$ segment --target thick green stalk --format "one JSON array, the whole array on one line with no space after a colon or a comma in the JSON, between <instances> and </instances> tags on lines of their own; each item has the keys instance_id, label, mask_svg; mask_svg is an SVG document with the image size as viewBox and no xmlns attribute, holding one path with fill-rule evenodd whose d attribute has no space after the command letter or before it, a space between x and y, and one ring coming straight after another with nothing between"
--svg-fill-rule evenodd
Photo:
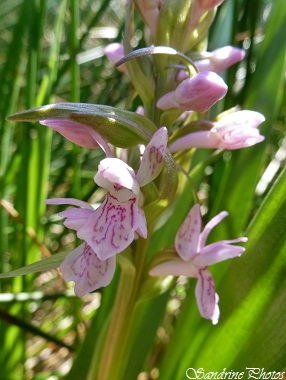
<instances>
[{"instance_id":1,"label":"thick green stalk","mask_svg":"<svg viewBox=\"0 0 286 380\"><path fill-rule=\"evenodd\" d=\"M132 296L134 292L135 278L135 268L131 262L125 257L122 254L119 259L121 266L121 275L115 303L113 308L108 331L101 359L101 363L99 369L97 378L95 374L90 379L108 380L112 378L117 380L117 375L119 371L120 363L122 355L122 345L124 338L124 336L128 330L129 321L130 303L133 298Z\"/></svg>"}]
</instances>

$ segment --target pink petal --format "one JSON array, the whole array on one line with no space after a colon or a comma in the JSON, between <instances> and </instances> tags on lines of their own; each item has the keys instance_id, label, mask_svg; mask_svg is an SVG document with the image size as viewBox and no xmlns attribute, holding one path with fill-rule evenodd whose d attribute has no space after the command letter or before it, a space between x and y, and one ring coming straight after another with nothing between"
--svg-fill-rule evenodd
<instances>
[{"instance_id":1,"label":"pink petal","mask_svg":"<svg viewBox=\"0 0 286 380\"><path fill-rule=\"evenodd\" d=\"M213 71L218 72L220 72L241 61L245 58L245 51L242 49L236 47L230 46L225 46L215 50L211 53L211 57L210 59L213 64L215 68Z\"/></svg>"},{"instance_id":2,"label":"pink petal","mask_svg":"<svg viewBox=\"0 0 286 380\"><path fill-rule=\"evenodd\" d=\"M219 147L220 142L220 138L215 134L208 131L204 130L202 131L194 132L179 138L170 145L169 149L171 153L175 153L187 149L198 148L215 149Z\"/></svg>"},{"instance_id":3,"label":"pink petal","mask_svg":"<svg viewBox=\"0 0 286 380\"><path fill-rule=\"evenodd\" d=\"M72 205L80 207L87 208L93 210L93 208L89 203L73 198L49 198L51 199L47 199L43 202L46 204L57 205Z\"/></svg>"},{"instance_id":4,"label":"pink petal","mask_svg":"<svg viewBox=\"0 0 286 380\"><path fill-rule=\"evenodd\" d=\"M179 276L183 275L188 277L192 277L195 278L199 276L198 271L191 261L187 263L178 257L179 258L163 262L160 264L154 267L149 271L149 275L152 276L169 276L167 275L175 276Z\"/></svg>"},{"instance_id":5,"label":"pink petal","mask_svg":"<svg viewBox=\"0 0 286 380\"><path fill-rule=\"evenodd\" d=\"M227 92L228 87L225 83L222 78L215 73L210 71L204 71L182 81L176 89L174 97L175 101L179 104L179 108L185 110L191 110L199 112L204 112L208 110L217 102L224 97Z\"/></svg>"},{"instance_id":6,"label":"pink petal","mask_svg":"<svg viewBox=\"0 0 286 380\"><path fill-rule=\"evenodd\" d=\"M58 215L61 217L66 218L66 219L63 224L67 227L74 230L78 231L86 222L88 218L94 211L93 209L81 208L71 208L69 209L59 213Z\"/></svg>"},{"instance_id":7,"label":"pink petal","mask_svg":"<svg viewBox=\"0 0 286 380\"><path fill-rule=\"evenodd\" d=\"M219 315L218 300L218 296L215 291L213 278L210 273L207 269L199 270L199 275L195 291L197 303L201 316L207 319L210 319L214 325L218 323Z\"/></svg>"},{"instance_id":8,"label":"pink petal","mask_svg":"<svg viewBox=\"0 0 286 380\"><path fill-rule=\"evenodd\" d=\"M231 66L244 59L245 55L245 51L239 48L231 46L225 46L220 48L219 48L210 53L208 57L201 60L195 61L196 68L200 71L212 71L218 73L227 69Z\"/></svg>"},{"instance_id":9,"label":"pink petal","mask_svg":"<svg viewBox=\"0 0 286 380\"><path fill-rule=\"evenodd\" d=\"M239 256L245 251L245 248L240 246L234 246L228 243L244 242L247 241L247 238L239 238L234 240L226 241L222 241L211 244L204 247L197 256L193 259L194 265L200 268L204 268L211 265L218 263L225 260Z\"/></svg>"},{"instance_id":10,"label":"pink petal","mask_svg":"<svg viewBox=\"0 0 286 380\"><path fill-rule=\"evenodd\" d=\"M124 48L123 44L119 43L111 43L106 46L104 50L105 54L112 65L114 65L120 60L124 57ZM127 75L128 75L128 72L127 68L125 64L123 64L117 67L117 69L121 72Z\"/></svg>"},{"instance_id":11,"label":"pink petal","mask_svg":"<svg viewBox=\"0 0 286 380\"><path fill-rule=\"evenodd\" d=\"M139 194L139 186L137 181L135 177L135 173L133 169L120 159L114 158L106 158L101 161L98 168L98 171L94 178L95 183L104 188L108 191L114 196L118 199L123 202Z\"/></svg>"},{"instance_id":12,"label":"pink petal","mask_svg":"<svg viewBox=\"0 0 286 380\"><path fill-rule=\"evenodd\" d=\"M217 122L215 123L213 128L211 129L211 133L217 136L220 140L218 146L222 148L231 150L238 149L251 146L260 142L264 140L264 136L260 135L258 127L265 119L263 115L257 112L245 110L244 111L240 111L229 114L223 117Z\"/></svg>"},{"instance_id":13,"label":"pink petal","mask_svg":"<svg viewBox=\"0 0 286 380\"><path fill-rule=\"evenodd\" d=\"M113 197L109 192L107 196L103 204L92 213L83 227L79 230L77 234L80 239L85 240L92 249L96 251L97 255L101 260L105 260L121 252L131 244L134 239L135 230L139 233L144 230L142 216L137 205L137 198L130 199L125 202L119 202L117 198Z\"/></svg>"},{"instance_id":14,"label":"pink petal","mask_svg":"<svg viewBox=\"0 0 286 380\"><path fill-rule=\"evenodd\" d=\"M198 249L198 245L201 227L201 219L200 208L199 204L195 204L190 211L187 216L185 220L179 230L176 236L175 242L175 246L178 253L183 260L187 261L191 258L196 255Z\"/></svg>"},{"instance_id":15,"label":"pink petal","mask_svg":"<svg viewBox=\"0 0 286 380\"><path fill-rule=\"evenodd\" d=\"M223 211L217 215L208 222L204 228L200 235L199 242L199 250L200 250L205 246L207 238L212 229L226 217L228 216L228 213L225 211Z\"/></svg>"},{"instance_id":16,"label":"pink petal","mask_svg":"<svg viewBox=\"0 0 286 380\"><path fill-rule=\"evenodd\" d=\"M220 119L216 124L215 128L219 131L225 131L229 130L230 126L232 129L235 125L237 127L248 128L256 128L262 123L265 121L265 117L260 113L255 111L245 110L241 110L243 111L239 111L231 113L230 113Z\"/></svg>"},{"instance_id":17,"label":"pink petal","mask_svg":"<svg viewBox=\"0 0 286 380\"><path fill-rule=\"evenodd\" d=\"M111 281L115 271L116 261L115 257L103 261L99 259L94 251L87 244L83 244L68 254L68 255L62 263L60 269L64 277L65 281L75 281L75 292L77 296L82 297L86 294L99 288L107 286Z\"/></svg>"},{"instance_id":18,"label":"pink petal","mask_svg":"<svg viewBox=\"0 0 286 380\"><path fill-rule=\"evenodd\" d=\"M144 212L140 207L136 207L137 209L137 217L135 213L135 215L136 221L135 219L135 224L139 226L138 227L136 230L136 231L139 235L145 239L147 238L147 225L146 218Z\"/></svg>"},{"instance_id":19,"label":"pink petal","mask_svg":"<svg viewBox=\"0 0 286 380\"><path fill-rule=\"evenodd\" d=\"M159 12L160 1L158 0L138 0L138 4L143 17L145 21L150 28L153 35L154 36L156 35L157 25L157 23L160 11Z\"/></svg>"},{"instance_id":20,"label":"pink petal","mask_svg":"<svg viewBox=\"0 0 286 380\"><path fill-rule=\"evenodd\" d=\"M72 142L82 147L90 149L98 147L98 143L95 139L91 138L90 130L91 128L84 125L80 123L69 120L57 119L49 119L41 121L40 120L40 124L50 127L59 133Z\"/></svg>"},{"instance_id":21,"label":"pink petal","mask_svg":"<svg viewBox=\"0 0 286 380\"><path fill-rule=\"evenodd\" d=\"M166 152L167 145L168 139L168 132L166 127L162 127L157 131L156 131L148 145L147 145L143 155L141 163L138 171L136 177L140 187L144 186L154 180L158 176L162 169L164 164L164 159Z\"/></svg>"},{"instance_id":22,"label":"pink petal","mask_svg":"<svg viewBox=\"0 0 286 380\"><path fill-rule=\"evenodd\" d=\"M176 108L179 106L174 97L175 95L175 91L171 91L166 94L159 99L156 105L159 109L163 110L167 110L172 108Z\"/></svg>"}]
</instances>

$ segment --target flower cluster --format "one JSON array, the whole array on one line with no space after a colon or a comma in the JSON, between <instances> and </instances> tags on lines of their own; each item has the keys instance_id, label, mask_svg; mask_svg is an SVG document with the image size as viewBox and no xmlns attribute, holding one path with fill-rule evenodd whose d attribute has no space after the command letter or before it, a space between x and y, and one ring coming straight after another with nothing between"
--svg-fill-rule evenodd
<instances>
[{"instance_id":1,"label":"flower cluster","mask_svg":"<svg viewBox=\"0 0 286 380\"><path fill-rule=\"evenodd\" d=\"M116 257L130 247L132 259L139 251L134 249L134 239L147 239L146 246L150 245L152 228L158 221L158 216L163 216L159 222L165 225L163 210L174 205L173 200L182 196L183 182L178 187L181 160L189 159L188 150L198 148L235 150L248 147L263 141L264 137L260 133L258 127L264 120L264 116L257 112L240 109L240 105L224 112L211 119L207 111L227 95L228 87L220 73L243 60L245 56L244 50L231 46L220 47L211 52L206 50L202 39L206 36L218 6L222 4L224 0L199 0L187 2L156 0L136 0L135 8L145 23L145 42L149 47L130 52L132 39L127 32L131 27L126 29L125 44L113 43L106 46L105 53L112 65L117 67L131 82L140 104L136 113L108 106L74 103L63 103L43 107L13 115L10 120L38 121L44 125L52 128L74 143L86 149L101 148L107 156L100 163L94 179L95 184L105 190L106 196L102 203L97 207L77 199L54 198L46 200L47 204L73 206L58 214L63 218L65 226L76 231L77 237L84 242L67 255L60 268L65 280L75 282L75 293L81 297L87 293L109 284L113 277L116 265ZM158 265L151 256L138 261L147 267L137 270L141 275L151 262L150 276L182 275L197 278L196 297L200 315L216 324L219 318L218 298L208 266L221 261L240 256L245 248L232 244L247 242L246 236L205 245L209 233L228 213L223 211L209 221L201 232L202 222L198 197L195 195L195 203L176 235L173 259L163 257ZM119 155L117 148L126 148L125 155ZM136 149L137 161L131 159ZM145 280L141 278L135 283Z\"/></svg>"},{"instance_id":2,"label":"flower cluster","mask_svg":"<svg viewBox=\"0 0 286 380\"><path fill-rule=\"evenodd\" d=\"M142 157L142 161L137 173L123 161L117 158L105 158L100 162L97 173L94 178L96 184L108 191L105 200L98 208L94 209L92 205L76 199L68 199L55 198L46 200L46 204L66 204L80 207L72 208L58 214L65 219L65 226L76 231L78 237L86 242L70 253L62 263L60 269L66 281L75 281L75 293L81 297L87 293L109 284L115 271L115 256L126 249L132 242L137 234L143 238L147 238L147 228L145 214L140 206L141 200L140 187L144 186L155 179L159 174L163 166L168 137L166 128L163 127L156 132L147 146Z\"/></svg>"}]
</instances>

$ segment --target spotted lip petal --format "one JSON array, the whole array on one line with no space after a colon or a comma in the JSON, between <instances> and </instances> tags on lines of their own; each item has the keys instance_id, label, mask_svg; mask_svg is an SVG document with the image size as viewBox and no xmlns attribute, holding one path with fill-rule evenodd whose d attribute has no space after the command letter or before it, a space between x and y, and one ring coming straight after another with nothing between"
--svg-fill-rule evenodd
<instances>
[{"instance_id":1,"label":"spotted lip petal","mask_svg":"<svg viewBox=\"0 0 286 380\"><path fill-rule=\"evenodd\" d=\"M85 240L92 249L96 251L97 255L101 260L105 260L121 252L131 244L134 239L135 232L144 234L146 230L144 225L146 221L142 219L142 214L138 210L137 202L136 198L130 199L124 203L119 201L109 193L107 193L107 197L100 207L99 207L92 213L83 227L78 231L77 235L80 239Z\"/></svg>"},{"instance_id":2,"label":"spotted lip petal","mask_svg":"<svg viewBox=\"0 0 286 380\"><path fill-rule=\"evenodd\" d=\"M59 270L62 272L65 281L75 281L75 292L77 296L82 297L86 294L99 288L107 286L111 281L114 275L116 263L115 256L106 260L100 260L90 246L84 243L68 254L68 255L62 263Z\"/></svg>"}]
</instances>

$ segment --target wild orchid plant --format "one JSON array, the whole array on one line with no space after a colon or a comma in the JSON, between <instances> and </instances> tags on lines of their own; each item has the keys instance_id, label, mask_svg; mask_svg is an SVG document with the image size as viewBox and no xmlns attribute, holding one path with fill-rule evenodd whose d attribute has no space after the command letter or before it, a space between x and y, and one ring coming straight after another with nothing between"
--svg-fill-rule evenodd
<instances>
[{"instance_id":1,"label":"wild orchid plant","mask_svg":"<svg viewBox=\"0 0 286 380\"><path fill-rule=\"evenodd\" d=\"M124 44L115 43L107 46L105 52L110 62L129 78L133 91L127 104L131 108L130 100L135 99L143 105L135 112L114 108L110 106L74 103L58 103L20 112L7 118L12 121L36 121L51 128L79 146L88 149L102 149L106 156L99 164L94 179L95 184L106 192L105 198L99 206L76 199L53 198L46 201L47 205L68 205L73 206L59 213L66 227L75 231L82 243L62 260L60 269L65 281L74 281L76 294L81 297L88 293L109 285L113 278L117 262L120 267L120 279L115 303L101 343L101 363L97 379L119 379L124 370L124 364L113 364L122 358L119 348L127 351L128 331L136 305L149 297L155 297L174 285L173 277L185 276L197 279L195 294L200 315L217 325L219 318L218 296L208 267L221 261L239 256L245 251L242 246L233 244L247 242L246 236L207 244L207 238L212 229L228 215L225 210L213 217L202 230L202 201L192 180L191 163L195 150L200 148L232 150L246 148L262 141L264 137L259 134L258 126L265 120L262 114L253 111L234 109L226 110L211 118L209 110L226 95L228 88L219 73L242 60L246 53L237 47L226 46L211 52L206 51L207 35L218 7L224 0L137 0L127 13ZM164 247L158 252L149 252L149 246L155 231L177 215L172 215L176 201L182 196L186 187L193 193L193 205L186 207L185 214L186 218L178 230L172 246ZM130 43L132 31L132 17L134 11L138 12L145 23L145 37L146 47L132 51ZM124 339L118 329L126 329ZM209 156L215 160L217 151Z\"/></svg>"}]
</instances>

